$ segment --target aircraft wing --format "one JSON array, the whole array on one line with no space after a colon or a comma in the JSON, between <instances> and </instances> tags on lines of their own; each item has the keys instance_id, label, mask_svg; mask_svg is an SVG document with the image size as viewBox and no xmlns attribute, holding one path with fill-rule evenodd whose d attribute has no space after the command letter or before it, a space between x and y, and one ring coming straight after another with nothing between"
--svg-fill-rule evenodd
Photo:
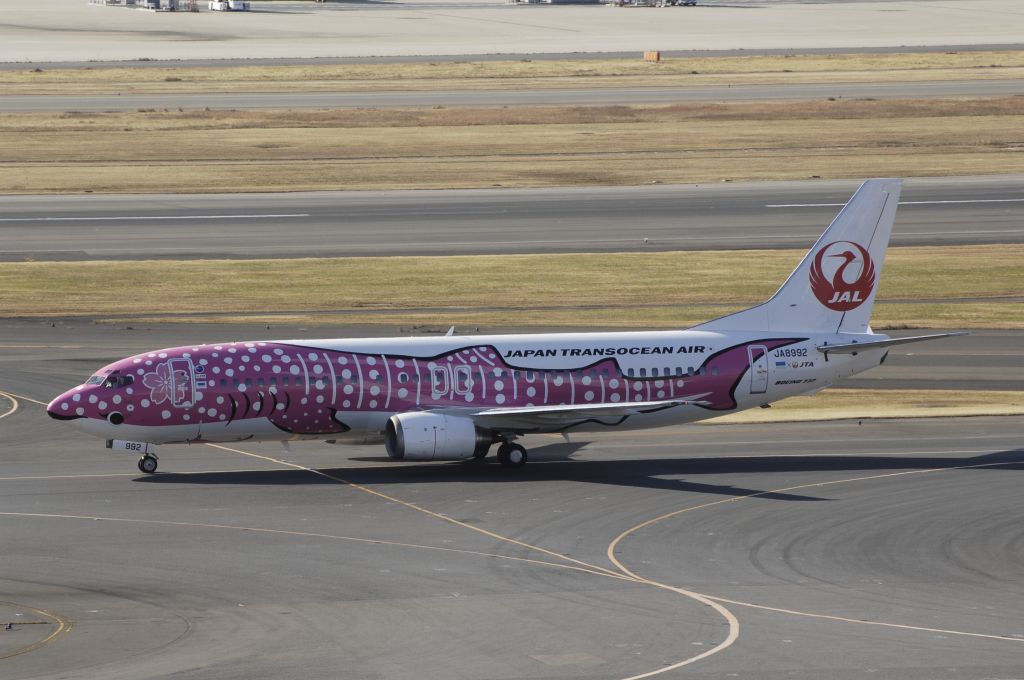
<instances>
[{"instance_id":1,"label":"aircraft wing","mask_svg":"<svg viewBox=\"0 0 1024 680\"><path fill-rule=\"evenodd\" d=\"M710 403L699 399L709 393L705 393L684 398L639 402L586 404L500 408L490 408L466 411L462 409L456 414L472 418L481 427L498 430L520 430L549 429L571 426L587 420L606 418L623 419L627 417L674 407L695 405L702 406Z\"/></svg>"},{"instance_id":2,"label":"aircraft wing","mask_svg":"<svg viewBox=\"0 0 1024 680\"><path fill-rule=\"evenodd\" d=\"M824 353L850 354L865 350L918 342L941 338L967 335L967 332L952 332L946 333L929 335L894 338L878 341L829 345L828 344L817 346L818 350Z\"/></svg>"}]
</instances>

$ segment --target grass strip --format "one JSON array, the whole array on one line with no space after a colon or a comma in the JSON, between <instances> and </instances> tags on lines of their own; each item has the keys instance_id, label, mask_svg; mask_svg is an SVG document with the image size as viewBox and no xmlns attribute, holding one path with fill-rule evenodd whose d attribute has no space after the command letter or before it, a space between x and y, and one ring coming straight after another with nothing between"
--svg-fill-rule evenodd
<instances>
[{"instance_id":1,"label":"grass strip","mask_svg":"<svg viewBox=\"0 0 1024 680\"><path fill-rule=\"evenodd\" d=\"M1024 391L900 390L831 388L815 396L794 397L773 404L771 409L756 409L728 415L702 422L708 424L748 424L850 419L943 417L1024 415Z\"/></svg>"},{"instance_id":2,"label":"grass strip","mask_svg":"<svg viewBox=\"0 0 1024 680\"><path fill-rule=\"evenodd\" d=\"M571 326L601 327L684 326L765 300L790 273L804 252L795 250L754 250L644 253L338 258L270 260L24 262L0 264L0 308L7 317L77 316L152 319L174 315L181 321L262 321L268 319L314 323L347 323ZM888 255L875 316L876 326L1024 328L1024 267L1024 244L891 248ZM530 272L510 283L509 272Z\"/></svg>"},{"instance_id":3,"label":"grass strip","mask_svg":"<svg viewBox=\"0 0 1024 680\"><path fill-rule=\"evenodd\" d=\"M0 115L0 193L277 191L285 190L623 185L819 177L922 176L1024 172L1023 109L1018 96L929 100L874 100L633 106L476 108L290 112L234 111L26 114Z\"/></svg>"},{"instance_id":4,"label":"grass strip","mask_svg":"<svg viewBox=\"0 0 1024 680\"><path fill-rule=\"evenodd\" d=\"M468 60L397 63L273 65L134 67L89 67L73 69L47 69L34 66L0 72L0 90L6 94L291 92L458 89L512 89L665 86L697 86L829 82L865 82L989 78L1019 78L1024 70L1024 50L994 50L990 51L820 55L816 54L685 57L666 58L659 62L644 62L640 58L532 60L528 58L497 61Z\"/></svg>"}]
</instances>

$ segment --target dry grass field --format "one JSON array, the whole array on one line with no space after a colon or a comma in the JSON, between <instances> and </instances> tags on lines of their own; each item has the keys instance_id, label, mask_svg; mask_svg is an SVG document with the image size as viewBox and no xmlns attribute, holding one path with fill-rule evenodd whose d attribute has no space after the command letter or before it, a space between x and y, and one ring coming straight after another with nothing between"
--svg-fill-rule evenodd
<instances>
[{"instance_id":1,"label":"dry grass field","mask_svg":"<svg viewBox=\"0 0 1024 680\"><path fill-rule=\"evenodd\" d=\"M463 326L684 327L766 299L795 266L803 251L754 251L362 258L263 260L103 262L29 262L0 264L0 307L8 317L77 316L141 320L301 322L310 324L363 323L388 325L457 324ZM891 248L874 317L876 328L945 327L1024 328L1024 267L1024 245ZM517 279L514 298L509 297L509 271L530 273ZM757 261L756 270L743 263Z\"/></svg>"},{"instance_id":2,"label":"dry grass field","mask_svg":"<svg viewBox=\"0 0 1024 680\"><path fill-rule=\"evenodd\" d=\"M746 85L751 84L941 80L989 78L1020 78L1024 72L1024 51L972 51L968 52L807 55L724 56L669 58L656 63L633 59L586 59L474 61L317 65L178 67L51 69L33 67L0 72L0 93L17 94L238 92L419 90L442 89L512 89L613 87Z\"/></svg>"},{"instance_id":3,"label":"dry grass field","mask_svg":"<svg viewBox=\"0 0 1024 680\"><path fill-rule=\"evenodd\" d=\"M272 111L141 111L120 113L0 114L0 191L7 193L272 191L288 190L611 185L820 177L911 176L1024 172L1024 99L1017 97L977 98L569 107L493 107Z\"/></svg>"}]
</instances>

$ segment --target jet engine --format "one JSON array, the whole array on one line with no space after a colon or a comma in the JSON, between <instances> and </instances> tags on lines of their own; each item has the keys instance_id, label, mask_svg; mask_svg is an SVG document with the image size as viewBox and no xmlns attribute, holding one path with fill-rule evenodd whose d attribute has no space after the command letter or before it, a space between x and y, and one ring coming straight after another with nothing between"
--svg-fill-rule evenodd
<instances>
[{"instance_id":1,"label":"jet engine","mask_svg":"<svg viewBox=\"0 0 1024 680\"><path fill-rule=\"evenodd\" d=\"M485 456L493 441L491 432L477 427L471 418L423 412L408 412L394 415L388 420L385 431L385 444L388 455L393 459L416 460L462 460Z\"/></svg>"}]
</instances>

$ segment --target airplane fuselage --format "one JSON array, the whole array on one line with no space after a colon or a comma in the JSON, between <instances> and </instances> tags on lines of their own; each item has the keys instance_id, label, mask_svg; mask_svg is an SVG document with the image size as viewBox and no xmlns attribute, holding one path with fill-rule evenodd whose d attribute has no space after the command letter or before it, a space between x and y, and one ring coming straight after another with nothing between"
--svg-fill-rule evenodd
<instances>
[{"instance_id":1,"label":"airplane fuselage","mask_svg":"<svg viewBox=\"0 0 1024 680\"><path fill-rule=\"evenodd\" d=\"M379 440L391 415L418 411L477 412L481 409L687 400L691 402L627 416L582 416L573 422L529 426L531 432L591 431L612 428L629 429L695 421L822 389L840 379L879 364L883 350L826 357L816 346L850 341L848 336L686 331L630 333L600 333L240 342L171 348L135 355L104 367L87 382L57 397L47 409L56 417L73 421L98 437L154 443L306 439L364 442Z\"/></svg>"}]
</instances>

